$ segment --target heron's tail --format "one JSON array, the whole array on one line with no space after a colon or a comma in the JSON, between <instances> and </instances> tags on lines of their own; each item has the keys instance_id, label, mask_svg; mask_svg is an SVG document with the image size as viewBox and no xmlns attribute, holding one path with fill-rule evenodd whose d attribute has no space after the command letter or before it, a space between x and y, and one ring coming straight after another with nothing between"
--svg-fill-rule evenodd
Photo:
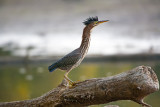
<instances>
[{"instance_id":1,"label":"heron's tail","mask_svg":"<svg viewBox=\"0 0 160 107\"><path fill-rule=\"evenodd\" d=\"M49 72L52 72L57 69L55 66L55 64L53 64L48 67Z\"/></svg>"}]
</instances>

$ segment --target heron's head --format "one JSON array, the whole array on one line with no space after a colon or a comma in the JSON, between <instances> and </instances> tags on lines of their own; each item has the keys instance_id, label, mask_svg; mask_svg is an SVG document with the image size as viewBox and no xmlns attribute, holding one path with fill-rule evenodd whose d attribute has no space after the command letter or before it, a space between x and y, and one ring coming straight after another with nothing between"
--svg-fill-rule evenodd
<instances>
[{"instance_id":1,"label":"heron's head","mask_svg":"<svg viewBox=\"0 0 160 107\"><path fill-rule=\"evenodd\" d=\"M98 21L98 17L97 16L95 17L91 17L87 18L83 23L85 23L83 24L87 26L90 25L94 27L102 23L107 22L110 20L106 20Z\"/></svg>"}]
</instances>

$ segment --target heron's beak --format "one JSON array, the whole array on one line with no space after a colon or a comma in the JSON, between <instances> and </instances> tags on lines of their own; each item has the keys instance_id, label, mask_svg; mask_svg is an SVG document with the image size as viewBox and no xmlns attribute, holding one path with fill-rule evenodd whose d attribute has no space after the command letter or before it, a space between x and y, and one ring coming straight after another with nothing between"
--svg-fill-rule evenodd
<instances>
[{"instance_id":1,"label":"heron's beak","mask_svg":"<svg viewBox=\"0 0 160 107\"><path fill-rule=\"evenodd\" d=\"M108 22L110 20L101 20L103 21L98 21L98 24L105 23L103 22Z\"/></svg>"}]
</instances>

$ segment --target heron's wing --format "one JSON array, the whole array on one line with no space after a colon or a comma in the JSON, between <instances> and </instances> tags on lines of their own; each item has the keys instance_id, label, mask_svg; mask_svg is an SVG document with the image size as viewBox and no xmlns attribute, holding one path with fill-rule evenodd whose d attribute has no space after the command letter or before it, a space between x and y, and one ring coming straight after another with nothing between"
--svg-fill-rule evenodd
<instances>
[{"instance_id":1,"label":"heron's wing","mask_svg":"<svg viewBox=\"0 0 160 107\"><path fill-rule=\"evenodd\" d=\"M80 59L81 58L81 54L78 52L77 51L79 50L75 50L65 56L61 59L56 62L55 65L58 67L56 68L60 68L65 69L65 66L67 68L72 66L77 63Z\"/></svg>"}]
</instances>

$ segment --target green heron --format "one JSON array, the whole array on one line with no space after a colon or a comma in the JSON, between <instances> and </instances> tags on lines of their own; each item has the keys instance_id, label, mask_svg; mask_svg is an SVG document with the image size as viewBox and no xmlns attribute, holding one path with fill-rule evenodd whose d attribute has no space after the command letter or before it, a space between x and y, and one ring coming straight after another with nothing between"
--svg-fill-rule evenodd
<instances>
[{"instance_id":1,"label":"green heron","mask_svg":"<svg viewBox=\"0 0 160 107\"><path fill-rule=\"evenodd\" d=\"M58 68L58 69L65 70L66 72L64 76L64 77L67 82L67 86L71 85L71 87L74 83L74 82L68 78L68 75L71 70L76 67L79 66L82 61L86 55L89 47L90 41L90 35L91 29L100 24L106 22L110 21L108 20L106 20L98 21L98 17L97 16L95 17L90 17L86 19L83 23L85 24L83 25L86 25L83 31L82 40L80 47L74 50L68 54L48 67L48 70L51 72Z\"/></svg>"}]
</instances>

